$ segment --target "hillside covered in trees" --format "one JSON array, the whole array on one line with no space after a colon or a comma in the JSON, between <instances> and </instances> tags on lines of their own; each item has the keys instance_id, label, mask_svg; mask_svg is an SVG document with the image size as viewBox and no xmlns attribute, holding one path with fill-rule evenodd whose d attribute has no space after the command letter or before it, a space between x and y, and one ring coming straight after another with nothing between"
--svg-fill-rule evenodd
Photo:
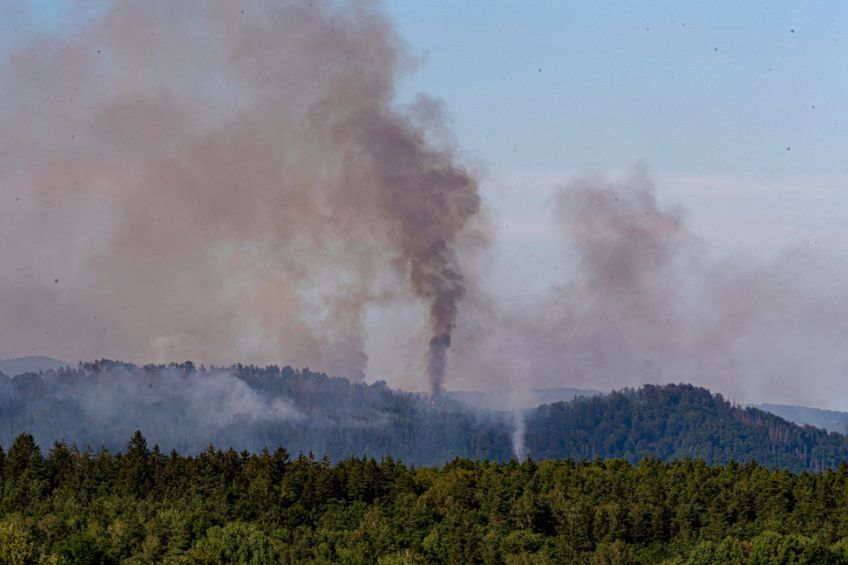
<instances>
[{"instance_id":1,"label":"hillside covered in trees","mask_svg":"<svg viewBox=\"0 0 848 565\"><path fill-rule=\"evenodd\" d=\"M647 458L635 466L623 460L585 462L559 461L497 463L456 459L441 467L409 467L394 459L350 458L335 463L302 455L293 458L282 448L257 454L209 448L192 457L150 449L142 435L135 433L122 453L80 451L59 442L43 454L30 435L20 435L0 458L0 563L251 563L360 563L401 564L445 563L728 564L783 563L848 564L848 465L818 473L793 474L752 463L710 467L700 460L685 459L669 463Z\"/></svg>"},{"instance_id":2,"label":"hillside covered in trees","mask_svg":"<svg viewBox=\"0 0 848 565\"><path fill-rule=\"evenodd\" d=\"M18 433L31 433L41 445L49 445L58 439L84 447L120 449L135 430L140 430L163 450L197 453L211 444L256 452L267 446L284 446L292 452L326 454L333 460L360 455L392 455L417 464L441 463L459 455L477 458L507 459L511 452L509 433L502 414L475 413L459 403L445 399L435 406L423 395L393 390L381 382L365 386L304 369L236 365L228 368L202 368L191 363L141 366L104 360L65 369L0 378L0 445L8 445Z\"/></svg>"},{"instance_id":3,"label":"hillside covered in trees","mask_svg":"<svg viewBox=\"0 0 848 565\"><path fill-rule=\"evenodd\" d=\"M571 402L542 406L527 415L527 444L534 458L572 458L578 460L596 458L623 458L633 463L648 455L667 460L689 457L701 458L709 463L756 461L768 466L796 470L817 470L836 467L848 458L848 437L809 426L798 426L770 413L755 408L734 406L719 395L691 385L646 386L637 390L627 389L602 396L579 398Z\"/></svg>"},{"instance_id":4,"label":"hillside covered in trees","mask_svg":"<svg viewBox=\"0 0 848 565\"><path fill-rule=\"evenodd\" d=\"M434 403L425 395L394 390L382 383L358 384L305 369L235 365L226 369L197 367L191 363L141 366L110 361L99 361L68 368L8 377L0 375L0 445L8 446L19 433L30 433L41 446L60 440L83 448L119 450L136 429L165 452L198 453L211 444L255 453L282 446L292 453L304 452L335 461L354 456L391 456L413 465L442 464L456 457L505 461L513 457L512 438L521 420L525 426L524 449L535 459L569 459L622 458L634 464L646 456L669 460L691 457L714 463L757 461L763 464L795 471L835 468L848 456L848 437L794 424L759 409L738 407L704 389L688 385L648 386L550 404L514 413L474 408L446 396Z\"/></svg>"}]
</instances>

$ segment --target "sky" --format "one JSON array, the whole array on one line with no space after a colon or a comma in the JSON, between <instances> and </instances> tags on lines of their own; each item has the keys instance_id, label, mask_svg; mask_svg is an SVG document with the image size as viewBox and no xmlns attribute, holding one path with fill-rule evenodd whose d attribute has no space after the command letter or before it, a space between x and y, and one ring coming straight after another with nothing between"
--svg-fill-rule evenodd
<instances>
[{"instance_id":1,"label":"sky","mask_svg":"<svg viewBox=\"0 0 848 565\"><path fill-rule=\"evenodd\" d=\"M512 258L540 255L538 238L521 245L527 234L511 236L510 231L534 232L544 239L544 230L527 228L545 217L546 198L556 185L583 171L618 173L639 164L654 172L662 201L683 207L695 229L719 253L747 252L771 257L792 246L815 246L839 256L848 248L848 113L843 102L848 99L847 4L840 2L518 2L430 2L390 1L388 7L404 37L420 57L421 67L402 84L401 97L423 90L443 98L449 107L460 144L487 172L487 194L502 224L502 235ZM542 265L522 282L543 281L548 259L541 258Z\"/></svg>"},{"instance_id":2,"label":"sky","mask_svg":"<svg viewBox=\"0 0 848 565\"><path fill-rule=\"evenodd\" d=\"M458 144L467 158L483 172L488 205L498 224L507 257L524 261L527 275L519 284L547 284L546 258L538 269L526 269L527 257L540 256L546 236L543 217L554 187L584 172L620 174L640 165L650 168L656 179L663 202L683 207L697 231L722 252L750 252L770 257L792 246L815 246L840 256L848 247L848 196L848 116L844 104L848 97L848 4L828 1L704 2L650 1L646 2L444 1L387 0L384 5L417 62L399 85L398 98L404 102L423 92L445 101ZM22 19L5 23L21 34L28 28L48 34L68 34L97 11L74 0L34 0L13 9ZM16 33L1 34L0 49L14 48Z\"/></svg>"},{"instance_id":3,"label":"sky","mask_svg":"<svg viewBox=\"0 0 848 565\"><path fill-rule=\"evenodd\" d=\"M479 174L483 209L492 233L489 293L506 301L529 301L568 280L580 266L577 254L564 252L555 209L561 187L584 175L626 180L637 171L646 171L655 188L659 208L678 213L711 260L778 262L787 254L812 252L838 273L848 272L843 259L848 248L848 111L848 62L845 33L848 4L841 2L656 2L416 1L386 0L384 8L415 62L395 86L398 105L412 104L421 91L443 102L454 141L463 161ZM68 0L38 0L26 3L0 0L0 51L5 56L37 35L60 42L97 17L99 6ZM399 365L380 351L398 345L378 314L368 313L370 364L378 374L391 374ZM420 309L401 310L399 316L420 316ZM761 399L792 398L788 393ZM847 398L835 407L848 408Z\"/></svg>"}]
</instances>

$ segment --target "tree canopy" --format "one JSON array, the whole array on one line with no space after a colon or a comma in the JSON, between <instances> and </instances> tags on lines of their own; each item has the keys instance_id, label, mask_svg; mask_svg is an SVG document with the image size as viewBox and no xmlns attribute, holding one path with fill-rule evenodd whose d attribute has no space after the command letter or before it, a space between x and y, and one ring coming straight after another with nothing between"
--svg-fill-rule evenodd
<instances>
[{"instance_id":1,"label":"tree canopy","mask_svg":"<svg viewBox=\"0 0 848 565\"><path fill-rule=\"evenodd\" d=\"M0 563L424 563L665 563L669 565L720 563L848 563L848 465L815 473L770 469L758 463L707 465L703 460L686 458L667 463L651 457L633 465L625 460L492 462L457 458L439 467L410 467L392 458L351 457L334 463L312 454L292 455L282 448L251 453L210 447L195 455L165 454L136 432L121 452L82 450L57 442L44 456L31 435L20 434L0 458Z\"/></svg>"}]
</instances>

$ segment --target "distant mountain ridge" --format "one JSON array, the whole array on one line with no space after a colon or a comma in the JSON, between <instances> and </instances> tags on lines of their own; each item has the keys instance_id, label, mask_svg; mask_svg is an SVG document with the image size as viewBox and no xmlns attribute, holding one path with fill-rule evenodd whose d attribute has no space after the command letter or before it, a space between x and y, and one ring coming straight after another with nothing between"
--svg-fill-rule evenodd
<instances>
[{"instance_id":1,"label":"distant mountain ridge","mask_svg":"<svg viewBox=\"0 0 848 565\"><path fill-rule=\"evenodd\" d=\"M513 393L501 390L491 391L473 391L467 390L449 391L445 394L453 399L481 409L506 411L511 410L524 410L538 407L543 404L572 400L576 398L600 395L604 393L597 390L565 387L558 388L541 388Z\"/></svg>"},{"instance_id":2,"label":"distant mountain ridge","mask_svg":"<svg viewBox=\"0 0 848 565\"><path fill-rule=\"evenodd\" d=\"M8 376L13 376L29 372L39 372L59 369L62 367L72 366L73 364L46 356L28 356L23 357L4 359L0 359L0 372Z\"/></svg>"},{"instance_id":3,"label":"distant mountain ridge","mask_svg":"<svg viewBox=\"0 0 848 565\"><path fill-rule=\"evenodd\" d=\"M791 422L801 425L809 425L839 433L848 433L848 412L822 409L802 406L764 403L751 405L751 406L771 413Z\"/></svg>"}]
</instances>

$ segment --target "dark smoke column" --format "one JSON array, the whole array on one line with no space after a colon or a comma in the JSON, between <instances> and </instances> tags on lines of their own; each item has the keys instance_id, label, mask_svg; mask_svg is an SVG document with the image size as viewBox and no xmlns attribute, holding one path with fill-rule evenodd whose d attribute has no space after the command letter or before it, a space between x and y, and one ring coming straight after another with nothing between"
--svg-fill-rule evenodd
<instances>
[{"instance_id":1,"label":"dark smoke column","mask_svg":"<svg viewBox=\"0 0 848 565\"><path fill-rule=\"evenodd\" d=\"M465 281L456 257L457 238L480 207L477 180L459 164L451 150L428 144L423 130L398 112L386 111L370 119L364 143L370 157L373 177L379 183L381 191L380 203L389 225L389 234L400 255L400 267L407 270L413 292L430 304L430 335L427 368L432 397L436 398L442 394L446 368L446 357L460 302L465 292Z\"/></svg>"}]
</instances>

